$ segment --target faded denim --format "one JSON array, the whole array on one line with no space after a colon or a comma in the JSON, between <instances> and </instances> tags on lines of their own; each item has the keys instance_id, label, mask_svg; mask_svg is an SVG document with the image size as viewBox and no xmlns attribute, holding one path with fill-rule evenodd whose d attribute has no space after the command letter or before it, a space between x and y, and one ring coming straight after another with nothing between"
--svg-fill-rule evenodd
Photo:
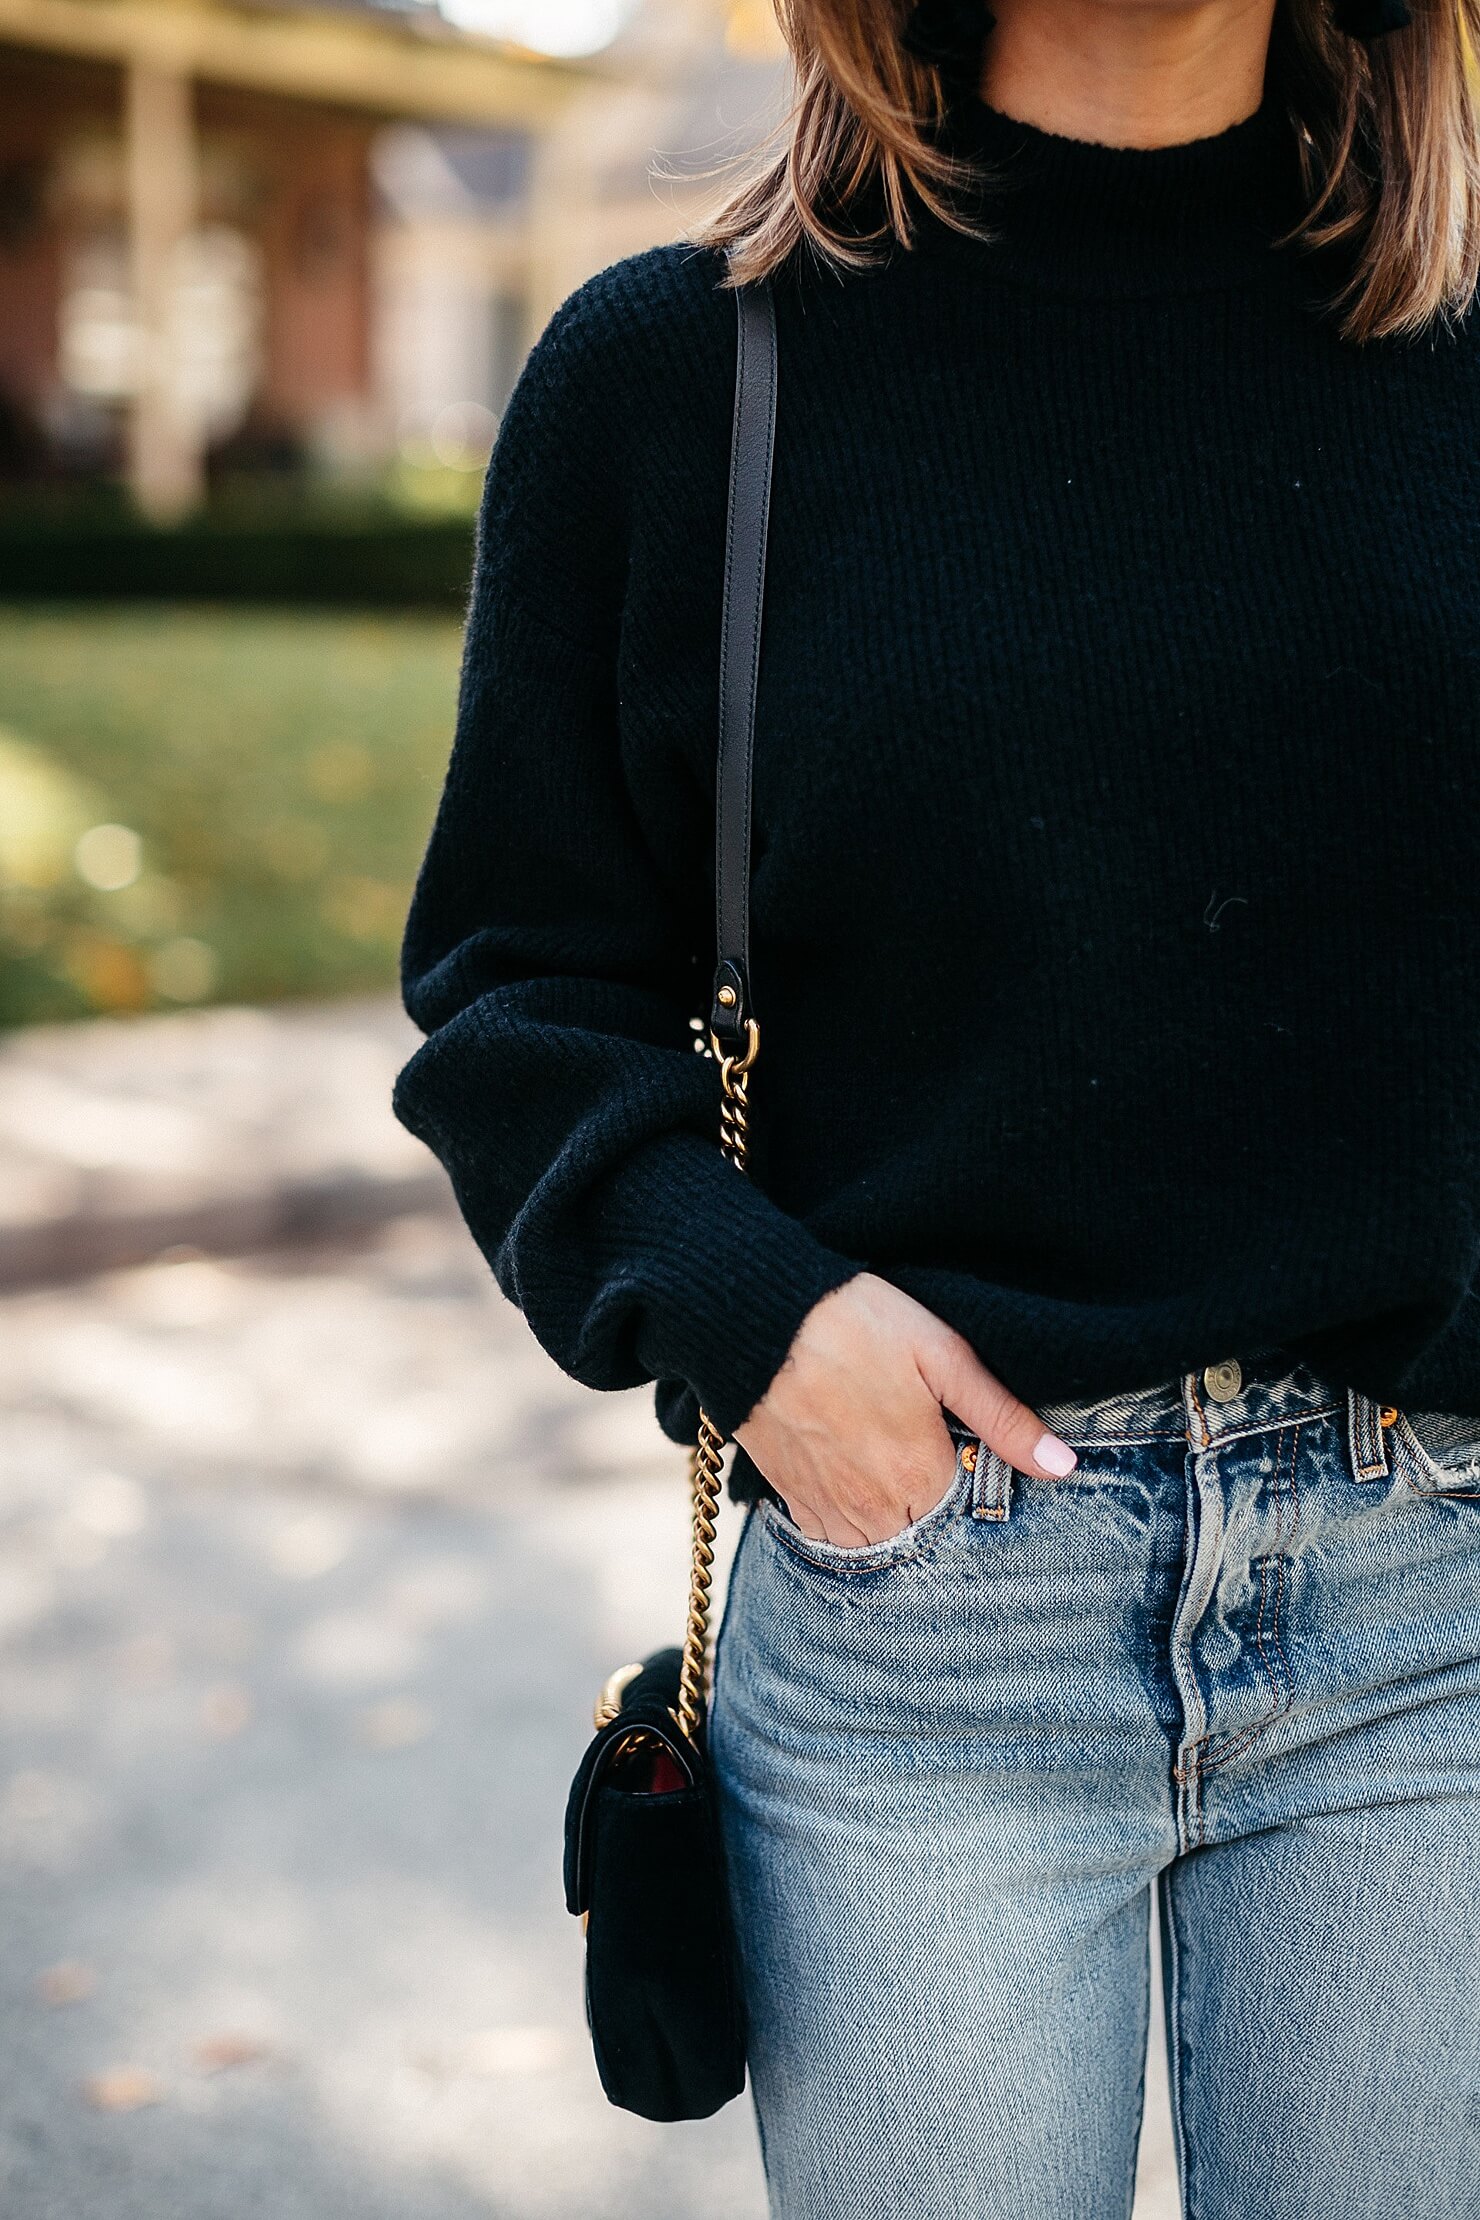
<instances>
[{"instance_id":1,"label":"faded denim","mask_svg":"<svg viewBox=\"0 0 1480 2220\"><path fill-rule=\"evenodd\" d=\"M1131 2207L1148 2011L1148 1912L1155 1889L1163 1923L1166 2027L1185 2212L1194 2220L1480 2220L1480 1420L1379 1411L1274 1358L1246 1365L1242 1392L1220 1405L1197 1374L1165 1390L1043 1413L1081 1455L1069 1480L1023 1479L962 1435L948 1497L891 1542L850 1551L808 1541L774 1502L753 1509L740 1545L718 1654L712 1727L753 2026L752 2075L774 2214L788 2220L1122 2220Z\"/></svg>"}]
</instances>

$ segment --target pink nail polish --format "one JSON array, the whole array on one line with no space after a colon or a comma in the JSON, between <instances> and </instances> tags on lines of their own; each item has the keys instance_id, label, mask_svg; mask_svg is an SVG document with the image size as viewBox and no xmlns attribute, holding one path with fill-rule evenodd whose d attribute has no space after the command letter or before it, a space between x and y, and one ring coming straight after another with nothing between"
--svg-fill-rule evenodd
<instances>
[{"instance_id":1,"label":"pink nail polish","mask_svg":"<svg viewBox=\"0 0 1480 2220\"><path fill-rule=\"evenodd\" d=\"M1045 1433L1034 1447L1034 1460L1040 1470L1055 1477L1065 1477L1074 1470L1077 1464L1077 1456L1070 1447L1051 1434Z\"/></svg>"}]
</instances>

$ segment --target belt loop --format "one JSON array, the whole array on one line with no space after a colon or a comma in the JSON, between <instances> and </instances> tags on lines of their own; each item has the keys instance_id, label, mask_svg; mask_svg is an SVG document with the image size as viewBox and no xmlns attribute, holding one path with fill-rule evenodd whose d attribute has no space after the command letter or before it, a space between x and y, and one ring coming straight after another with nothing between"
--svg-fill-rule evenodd
<instances>
[{"instance_id":1,"label":"belt loop","mask_svg":"<svg viewBox=\"0 0 1480 2220\"><path fill-rule=\"evenodd\" d=\"M1010 1510L1013 1469L983 1442L976 1440L963 1445L960 1454L972 1476L971 1506L973 1519L1006 1520Z\"/></svg>"},{"instance_id":2,"label":"belt loop","mask_svg":"<svg viewBox=\"0 0 1480 2220\"><path fill-rule=\"evenodd\" d=\"M1189 1373L1183 1376L1182 1386L1187 1436L1190 1445L1198 1446L1205 1450L1211 1447L1213 1439L1202 1403L1198 1394L1198 1374Z\"/></svg>"},{"instance_id":3,"label":"belt loop","mask_svg":"<svg viewBox=\"0 0 1480 2220\"><path fill-rule=\"evenodd\" d=\"M1348 1430L1352 1467L1358 1481L1369 1482L1388 1477L1390 1469L1387 1452L1386 1431L1381 1423L1380 1407L1353 1389L1348 1390Z\"/></svg>"}]
</instances>

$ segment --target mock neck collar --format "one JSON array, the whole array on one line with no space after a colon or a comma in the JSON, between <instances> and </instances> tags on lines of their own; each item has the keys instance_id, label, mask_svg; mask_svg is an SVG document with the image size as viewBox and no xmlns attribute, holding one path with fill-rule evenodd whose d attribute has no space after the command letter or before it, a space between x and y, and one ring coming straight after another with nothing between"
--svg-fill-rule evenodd
<instances>
[{"instance_id":1,"label":"mock neck collar","mask_svg":"<svg viewBox=\"0 0 1480 2220\"><path fill-rule=\"evenodd\" d=\"M921 240L943 250L985 255L1006 275L1056 291L1102 295L1170 292L1256 281L1287 259L1271 252L1276 240L1298 220L1302 199L1294 128L1282 103L1268 94L1255 114L1214 136L1150 149L1112 147L1050 133L1012 118L971 95L957 104L943 132L946 145L981 168L984 182L969 211L993 233L990 242L969 241L928 219Z\"/></svg>"}]
</instances>

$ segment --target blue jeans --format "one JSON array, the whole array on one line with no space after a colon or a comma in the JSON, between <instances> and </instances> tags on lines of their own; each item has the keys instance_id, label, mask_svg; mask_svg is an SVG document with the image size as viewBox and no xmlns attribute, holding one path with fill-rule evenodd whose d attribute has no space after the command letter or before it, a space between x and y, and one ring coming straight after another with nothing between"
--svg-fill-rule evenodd
<instances>
[{"instance_id":1,"label":"blue jeans","mask_svg":"<svg viewBox=\"0 0 1480 2220\"><path fill-rule=\"evenodd\" d=\"M1480 1421L1388 1412L1275 1361L1211 1367L1164 1390L1042 1414L1081 1454L1069 1480L1024 1479L959 1432L955 1481L943 1502L888 1543L847 1550L808 1540L774 1502L748 1516L719 1645L712 1728L752 2025L752 2076L773 2211L782 2220L1108 2220L1131 2210L1149 2008L1148 1915L1154 1884L1162 1917L1166 2028L1185 2213L1193 2220L1480 2220Z\"/></svg>"}]
</instances>

